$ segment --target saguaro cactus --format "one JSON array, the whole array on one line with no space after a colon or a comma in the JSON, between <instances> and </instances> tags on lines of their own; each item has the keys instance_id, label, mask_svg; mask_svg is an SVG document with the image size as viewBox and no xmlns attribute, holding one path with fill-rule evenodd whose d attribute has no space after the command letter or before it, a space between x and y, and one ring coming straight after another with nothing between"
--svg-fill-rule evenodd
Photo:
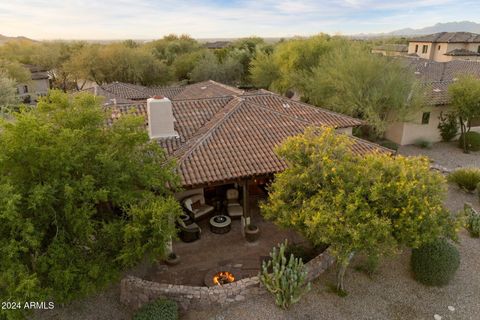
<instances>
[{"instance_id":1,"label":"saguaro cactus","mask_svg":"<svg viewBox=\"0 0 480 320\"><path fill-rule=\"evenodd\" d=\"M279 245L278 250L275 246L270 254L271 260L262 263L262 269L260 275L260 280L267 290L275 296L275 301L278 306L284 309L288 309L290 305L299 301L302 295L310 290L310 283L306 281L307 272L305 266L300 258L295 258L292 253L287 261L285 254L285 249L287 245L287 241Z\"/></svg>"}]
</instances>

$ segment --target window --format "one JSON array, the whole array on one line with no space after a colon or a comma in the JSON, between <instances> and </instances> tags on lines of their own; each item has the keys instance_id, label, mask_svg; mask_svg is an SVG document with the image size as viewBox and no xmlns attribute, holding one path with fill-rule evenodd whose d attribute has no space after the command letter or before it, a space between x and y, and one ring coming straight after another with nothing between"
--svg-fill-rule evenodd
<instances>
[{"instance_id":1,"label":"window","mask_svg":"<svg viewBox=\"0 0 480 320\"><path fill-rule=\"evenodd\" d=\"M439 45L438 48L439 51L441 49L441 45Z\"/></svg>"},{"instance_id":2,"label":"window","mask_svg":"<svg viewBox=\"0 0 480 320\"><path fill-rule=\"evenodd\" d=\"M428 45L423 45L422 49L422 53L424 54L428 52Z\"/></svg>"},{"instance_id":3,"label":"window","mask_svg":"<svg viewBox=\"0 0 480 320\"><path fill-rule=\"evenodd\" d=\"M23 86L23 91L24 93L28 93L28 86L26 85Z\"/></svg>"},{"instance_id":4,"label":"window","mask_svg":"<svg viewBox=\"0 0 480 320\"><path fill-rule=\"evenodd\" d=\"M430 114L430 112L424 112L422 115L422 124L429 124Z\"/></svg>"},{"instance_id":5,"label":"window","mask_svg":"<svg viewBox=\"0 0 480 320\"><path fill-rule=\"evenodd\" d=\"M419 48L419 45L415 45L415 53L417 53ZM479 48L480 48L480 47L479 46Z\"/></svg>"},{"instance_id":6,"label":"window","mask_svg":"<svg viewBox=\"0 0 480 320\"><path fill-rule=\"evenodd\" d=\"M478 46L477 51L479 54L480 52L480 46Z\"/></svg>"}]
</instances>

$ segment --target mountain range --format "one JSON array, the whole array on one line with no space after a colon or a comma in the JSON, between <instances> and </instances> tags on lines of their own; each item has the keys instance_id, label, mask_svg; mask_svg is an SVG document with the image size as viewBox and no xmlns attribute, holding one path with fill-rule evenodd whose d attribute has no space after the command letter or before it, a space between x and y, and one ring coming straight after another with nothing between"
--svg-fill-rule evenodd
<instances>
[{"instance_id":1,"label":"mountain range","mask_svg":"<svg viewBox=\"0 0 480 320\"><path fill-rule=\"evenodd\" d=\"M476 33L480 33L480 23L477 23L469 21L463 21L459 22L438 23L432 26L422 28L418 29L407 28L396 30L383 35L402 36L407 36L420 35L431 34L441 32L457 32L462 31Z\"/></svg>"},{"instance_id":2,"label":"mountain range","mask_svg":"<svg viewBox=\"0 0 480 320\"><path fill-rule=\"evenodd\" d=\"M0 45L13 40L17 40L32 41L36 41L23 36L11 37L0 34Z\"/></svg>"}]
</instances>

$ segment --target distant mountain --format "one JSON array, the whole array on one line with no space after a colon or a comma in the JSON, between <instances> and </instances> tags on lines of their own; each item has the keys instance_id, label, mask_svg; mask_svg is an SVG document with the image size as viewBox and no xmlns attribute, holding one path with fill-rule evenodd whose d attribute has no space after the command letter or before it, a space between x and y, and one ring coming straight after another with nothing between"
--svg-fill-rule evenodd
<instances>
[{"instance_id":1,"label":"distant mountain","mask_svg":"<svg viewBox=\"0 0 480 320\"><path fill-rule=\"evenodd\" d=\"M477 23L469 21L463 21L459 22L438 23L433 26L431 26L419 29L406 28L390 32L382 35L403 36L407 36L420 35L431 34L441 32L458 32L462 31L466 32L479 33L480 35L480 23Z\"/></svg>"},{"instance_id":2,"label":"distant mountain","mask_svg":"<svg viewBox=\"0 0 480 320\"><path fill-rule=\"evenodd\" d=\"M17 40L21 40L34 42L36 41L23 36L11 37L0 34L0 45L10 41Z\"/></svg>"}]
</instances>

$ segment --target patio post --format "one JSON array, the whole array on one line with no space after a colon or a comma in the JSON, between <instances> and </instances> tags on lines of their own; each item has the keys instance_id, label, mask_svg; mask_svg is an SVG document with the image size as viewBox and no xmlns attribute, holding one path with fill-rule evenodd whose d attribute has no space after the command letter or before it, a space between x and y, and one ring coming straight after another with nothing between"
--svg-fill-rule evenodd
<instances>
[{"instance_id":1,"label":"patio post","mask_svg":"<svg viewBox=\"0 0 480 320\"><path fill-rule=\"evenodd\" d=\"M248 179L245 179L243 182L243 207L244 211L243 213L244 217L250 217L249 207L248 202Z\"/></svg>"}]
</instances>

